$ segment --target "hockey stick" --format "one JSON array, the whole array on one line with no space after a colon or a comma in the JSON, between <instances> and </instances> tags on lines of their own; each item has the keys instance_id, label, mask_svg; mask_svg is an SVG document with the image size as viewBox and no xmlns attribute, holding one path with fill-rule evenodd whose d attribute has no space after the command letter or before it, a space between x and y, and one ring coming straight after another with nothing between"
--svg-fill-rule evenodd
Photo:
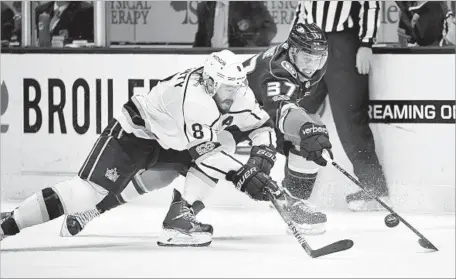
<instances>
[{"instance_id":1,"label":"hockey stick","mask_svg":"<svg viewBox=\"0 0 456 279\"><path fill-rule=\"evenodd\" d=\"M330 163L338 170L353 182L359 187L370 197L375 200L382 206L395 216L405 225L411 230L418 236L421 238L418 241L420 245L424 248L428 249L432 249L438 252L438 249L423 235L409 223L396 212L377 197L370 194L362 184L339 165L331 159L329 154L325 149L322 155L325 160Z\"/></svg>"},{"instance_id":2,"label":"hockey stick","mask_svg":"<svg viewBox=\"0 0 456 279\"><path fill-rule=\"evenodd\" d=\"M266 188L267 195L277 211L290 229L297 240L301 246L310 257L315 258L338 252L344 251L350 249L354 244L353 240L347 239L341 240L330 244L319 249L313 250L308 243L304 238L299 232L296 227L283 210L281 205L279 203L277 198L284 194L283 190L279 190L274 194L270 188Z\"/></svg>"}]
</instances>

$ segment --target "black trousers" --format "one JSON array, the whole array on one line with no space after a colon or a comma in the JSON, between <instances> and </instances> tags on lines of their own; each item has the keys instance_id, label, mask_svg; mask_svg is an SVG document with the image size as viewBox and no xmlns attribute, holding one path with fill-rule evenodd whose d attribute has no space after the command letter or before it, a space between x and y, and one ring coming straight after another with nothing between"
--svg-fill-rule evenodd
<instances>
[{"instance_id":1,"label":"black trousers","mask_svg":"<svg viewBox=\"0 0 456 279\"><path fill-rule=\"evenodd\" d=\"M386 182L381 165L375 152L375 145L372 133L368 123L368 102L369 98L368 79L368 75L359 75L356 66L356 56L359 46L359 40L357 34L347 31L346 32L330 33L327 34L329 49L328 64L326 73L322 80L310 95L301 101L301 105L310 113L316 113L328 94L336 128L343 147L349 159L353 165L355 174L363 184L376 190L380 193L387 193L387 189Z\"/></svg>"},{"instance_id":2,"label":"black trousers","mask_svg":"<svg viewBox=\"0 0 456 279\"><path fill-rule=\"evenodd\" d=\"M158 172L163 171L174 171L177 175L181 174L186 175L187 171L193 162L191 155L187 150L180 151L169 149L163 149L156 140L148 140L136 137L135 135L124 132L117 119L112 119L95 144L79 172L79 176L83 179L94 183L108 190L112 196L118 197L132 179L135 174L142 170L153 169Z\"/></svg>"}]
</instances>

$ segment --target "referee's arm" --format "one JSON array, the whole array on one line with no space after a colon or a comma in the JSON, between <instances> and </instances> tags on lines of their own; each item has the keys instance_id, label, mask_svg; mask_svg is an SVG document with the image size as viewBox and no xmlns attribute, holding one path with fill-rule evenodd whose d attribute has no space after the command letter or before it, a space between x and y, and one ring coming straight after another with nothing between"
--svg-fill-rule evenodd
<instances>
[{"instance_id":1,"label":"referee's arm","mask_svg":"<svg viewBox=\"0 0 456 279\"><path fill-rule=\"evenodd\" d=\"M374 43L374 39L376 38L378 29L379 21L380 1L358 1L361 5L359 17L359 24L360 28L359 35L361 43L361 46L367 47L371 47Z\"/></svg>"}]
</instances>

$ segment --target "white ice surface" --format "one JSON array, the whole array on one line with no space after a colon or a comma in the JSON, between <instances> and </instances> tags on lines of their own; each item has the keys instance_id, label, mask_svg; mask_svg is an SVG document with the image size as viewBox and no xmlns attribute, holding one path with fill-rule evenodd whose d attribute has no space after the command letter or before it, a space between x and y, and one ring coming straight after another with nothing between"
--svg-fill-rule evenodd
<instances>
[{"instance_id":1,"label":"white ice surface","mask_svg":"<svg viewBox=\"0 0 456 279\"><path fill-rule=\"evenodd\" d=\"M248 208L227 208L209 207L199 214L199 220L214 224L214 239L211 247L199 248L174 248L158 247L156 243L167 208L146 206L142 196L143 202L131 203L110 211L92 222L80 236L62 239L58 235L62 218L37 227L30 228L1 242L1 278L24 277L137 277L183 277L187 278L222 277L271 277L280 278L299 277L304 278L329 277L370 278L374 277L455 278L455 214L441 215L403 214L405 218L414 225L441 250L431 253L419 246L417 237L402 224L395 228L388 228L383 224L384 213L370 213L328 212L328 232L322 236L307 237L314 248L345 238L351 238L355 243L354 247L347 251L315 259L309 258L293 237L285 233L285 227L277 213L265 205ZM1 209L10 208L15 205L3 203Z\"/></svg>"}]
</instances>

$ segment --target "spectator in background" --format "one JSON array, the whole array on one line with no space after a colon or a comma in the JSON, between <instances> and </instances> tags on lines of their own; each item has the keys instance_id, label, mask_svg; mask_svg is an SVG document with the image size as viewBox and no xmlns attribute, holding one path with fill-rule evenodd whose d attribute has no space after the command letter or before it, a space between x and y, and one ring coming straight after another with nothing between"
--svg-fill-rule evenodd
<instances>
[{"instance_id":1,"label":"spectator in background","mask_svg":"<svg viewBox=\"0 0 456 279\"><path fill-rule=\"evenodd\" d=\"M43 32L43 26L49 26L49 37L51 40L55 36L63 37L64 44L70 43L74 40L86 40L93 43L94 37L94 29L93 25L94 21L93 7L92 4L85 1L49 1L38 6L35 11L36 19L37 32L40 43L43 42L43 38L39 38L39 34ZM49 24L46 24L45 19L44 14L49 15ZM40 16L42 20L40 22Z\"/></svg>"},{"instance_id":2,"label":"spectator in background","mask_svg":"<svg viewBox=\"0 0 456 279\"><path fill-rule=\"evenodd\" d=\"M13 10L7 5L5 3L1 2L1 21L2 27L1 38L2 42L6 40L9 44L10 37L11 38L14 26L14 19L13 21L14 14Z\"/></svg>"},{"instance_id":3,"label":"spectator in background","mask_svg":"<svg viewBox=\"0 0 456 279\"><path fill-rule=\"evenodd\" d=\"M1 34L2 46L20 45L21 41L21 1L15 1L11 3L11 1L5 2L1 1Z\"/></svg>"},{"instance_id":4,"label":"spectator in background","mask_svg":"<svg viewBox=\"0 0 456 279\"><path fill-rule=\"evenodd\" d=\"M233 47L246 47L269 46L277 31L277 27L271 15L262 1L202 1L197 5L198 28L193 46L196 47L216 47L220 48Z\"/></svg>"},{"instance_id":5,"label":"spectator in background","mask_svg":"<svg viewBox=\"0 0 456 279\"><path fill-rule=\"evenodd\" d=\"M456 22L455 17L456 1L451 1L451 6L447 1L448 5L446 10L445 8L446 13L443 30L443 36L442 40L440 44L441 46L450 45L456 45Z\"/></svg>"},{"instance_id":6,"label":"spectator in background","mask_svg":"<svg viewBox=\"0 0 456 279\"><path fill-rule=\"evenodd\" d=\"M451 12L449 9L446 1L395 1L401 11L399 24L398 27L398 32L401 46L408 46L412 45L425 46L436 46L441 45L445 32L444 28L447 18L451 16Z\"/></svg>"},{"instance_id":7,"label":"spectator in background","mask_svg":"<svg viewBox=\"0 0 456 279\"><path fill-rule=\"evenodd\" d=\"M315 113L328 94L336 128L343 147L347 156L353 165L354 173L369 192L375 196L382 197L389 196L386 180L375 150L375 145L373 135L369 126L368 107L369 96L368 75L373 54L372 49L378 29L380 5L378 1L299 1L293 25L302 22L307 24L315 23L325 32L329 46L329 52L326 73L318 85L311 89L311 94L301 100L301 105L310 113ZM382 210L375 201L361 190L345 197L349 208L354 211Z\"/></svg>"}]
</instances>

